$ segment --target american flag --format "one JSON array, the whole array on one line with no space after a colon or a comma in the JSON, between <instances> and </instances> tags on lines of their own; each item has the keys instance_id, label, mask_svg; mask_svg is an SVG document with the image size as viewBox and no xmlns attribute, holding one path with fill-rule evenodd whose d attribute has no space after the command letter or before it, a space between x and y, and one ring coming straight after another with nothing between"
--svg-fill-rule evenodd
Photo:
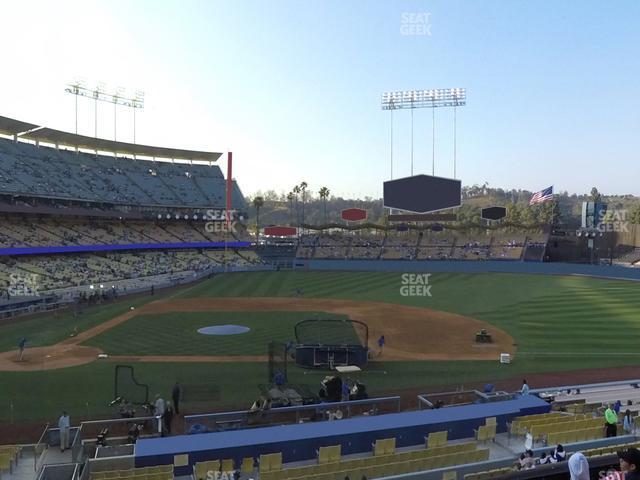
<instances>
[{"instance_id":1,"label":"american flag","mask_svg":"<svg viewBox=\"0 0 640 480\"><path fill-rule=\"evenodd\" d=\"M553 200L553 186L551 186L538 192L534 193L530 201L529 205L533 205L535 204L542 203L548 200Z\"/></svg>"}]
</instances>

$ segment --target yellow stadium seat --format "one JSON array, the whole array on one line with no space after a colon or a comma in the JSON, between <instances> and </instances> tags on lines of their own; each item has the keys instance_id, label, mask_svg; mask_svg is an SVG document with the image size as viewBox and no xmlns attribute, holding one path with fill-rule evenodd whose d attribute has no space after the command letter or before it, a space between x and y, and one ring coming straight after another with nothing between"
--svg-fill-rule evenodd
<instances>
[{"instance_id":1,"label":"yellow stadium seat","mask_svg":"<svg viewBox=\"0 0 640 480\"><path fill-rule=\"evenodd\" d=\"M11 454L7 453L3 453L1 454L0 455L0 470L7 470L11 471L12 462L12 458Z\"/></svg>"},{"instance_id":2,"label":"yellow stadium seat","mask_svg":"<svg viewBox=\"0 0 640 480\"><path fill-rule=\"evenodd\" d=\"M249 474L253 472L254 470L254 458L252 457L244 457L241 464L240 470L242 474Z\"/></svg>"},{"instance_id":3,"label":"yellow stadium seat","mask_svg":"<svg viewBox=\"0 0 640 480\"><path fill-rule=\"evenodd\" d=\"M232 459L223 459L221 463L221 471L224 472L230 472L235 470L234 465L234 460Z\"/></svg>"},{"instance_id":4,"label":"yellow stadium seat","mask_svg":"<svg viewBox=\"0 0 640 480\"><path fill-rule=\"evenodd\" d=\"M438 432L432 432L428 434L427 439L427 448L436 447L442 446L446 444L447 440L448 432L446 431L440 431Z\"/></svg>"},{"instance_id":5,"label":"yellow stadium seat","mask_svg":"<svg viewBox=\"0 0 640 480\"><path fill-rule=\"evenodd\" d=\"M444 472L442 479L443 480L457 480L457 473L455 470L451 470L451 471Z\"/></svg>"}]
</instances>

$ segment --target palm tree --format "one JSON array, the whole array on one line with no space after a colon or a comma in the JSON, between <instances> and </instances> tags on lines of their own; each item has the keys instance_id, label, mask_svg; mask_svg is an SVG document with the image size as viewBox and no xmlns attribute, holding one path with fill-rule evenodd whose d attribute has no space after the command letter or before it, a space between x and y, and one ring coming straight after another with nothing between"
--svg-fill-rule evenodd
<instances>
[{"instance_id":1,"label":"palm tree","mask_svg":"<svg viewBox=\"0 0 640 480\"><path fill-rule=\"evenodd\" d=\"M299 225L299 221L298 206L298 195L299 195L301 191L300 186L296 185L297 186L294 186L292 190L294 195L295 200L296 220L296 224Z\"/></svg>"},{"instance_id":2,"label":"palm tree","mask_svg":"<svg viewBox=\"0 0 640 480\"><path fill-rule=\"evenodd\" d=\"M286 197L289 202L289 206L291 218L290 223L293 224L293 204L294 196L293 192L289 192Z\"/></svg>"},{"instance_id":3,"label":"palm tree","mask_svg":"<svg viewBox=\"0 0 640 480\"><path fill-rule=\"evenodd\" d=\"M328 188L326 187L321 187L319 191L319 195L322 200L323 200L324 216L324 220L325 226L327 223L327 214L326 207L327 199L329 196L330 192Z\"/></svg>"},{"instance_id":4,"label":"palm tree","mask_svg":"<svg viewBox=\"0 0 640 480\"><path fill-rule=\"evenodd\" d=\"M259 242L259 233L260 229L259 220L259 214L260 208L264 205L264 201L263 197L259 196L258 196L253 199L253 205L256 209L256 244L260 243Z\"/></svg>"},{"instance_id":5,"label":"palm tree","mask_svg":"<svg viewBox=\"0 0 640 480\"><path fill-rule=\"evenodd\" d=\"M305 218L305 208L306 194L306 190L308 186L307 182L303 181L302 181L299 187L301 192L302 192L302 223L304 226Z\"/></svg>"}]
</instances>

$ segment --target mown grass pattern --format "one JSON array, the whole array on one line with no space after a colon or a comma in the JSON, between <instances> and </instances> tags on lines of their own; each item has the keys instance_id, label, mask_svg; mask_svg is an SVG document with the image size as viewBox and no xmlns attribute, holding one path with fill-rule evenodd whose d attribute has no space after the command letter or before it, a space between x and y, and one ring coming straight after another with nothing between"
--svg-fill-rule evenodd
<instances>
[{"instance_id":1,"label":"mown grass pattern","mask_svg":"<svg viewBox=\"0 0 640 480\"><path fill-rule=\"evenodd\" d=\"M432 388L439 385L467 385L523 376L528 373L566 371L584 368L634 365L640 363L640 284L629 282L579 277L507 274L435 274L430 277L432 297L401 297L401 273L297 272L259 272L221 275L171 296L186 298L233 296L272 297L290 297L301 287L304 297L349 299L403 304L469 315L505 329L518 343L518 354L513 365L503 366L496 361L476 362L375 362L360 376L372 394L403 388ZM9 421L12 411L14 420L54 420L65 407L74 415L108 415L111 411L106 405L113 395L113 363L96 362L89 365L53 371L22 373L0 372L0 423ZM220 397L209 408L236 408L251 402L257 393L257 384L266 382L267 368L264 363L195 363L167 364L135 363L136 377L151 386L153 392L167 394L175 380L219 386ZM49 316L0 326L0 349L14 349L21 335L30 338L32 344L50 344L67 337L76 324L83 330L125 311L133 302L126 300L86 313L80 320ZM149 322L132 338L110 339L116 352L120 342L131 352L156 351L156 345L144 347L155 326ZM315 390L326 373L290 368L289 373L292 382L310 384ZM174 331L165 337L160 355L172 350L180 341ZM160 298L158 294L146 299L137 299L135 305ZM278 328L289 329L283 325L272 325L272 336Z\"/></svg>"},{"instance_id":2,"label":"mown grass pattern","mask_svg":"<svg viewBox=\"0 0 640 480\"><path fill-rule=\"evenodd\" d=\"M143 315L137 316L89 340L84 344L98 347L110 355L268 355L268 343L272 341L285 343L294 339L294 327L299 321L321 317L341 320L347 317L320 312L266 312L252 311L234 312L175 312L158 315ZM234 335L204 335L196 331L203 327L230 324L244 326L250 328L250 332ZM319 331L319 340L328 343L335 340L335 331ZM355 333L351 327L351 334L345 330L343 337L355 337Z\"/></svg>"}]
</instances>

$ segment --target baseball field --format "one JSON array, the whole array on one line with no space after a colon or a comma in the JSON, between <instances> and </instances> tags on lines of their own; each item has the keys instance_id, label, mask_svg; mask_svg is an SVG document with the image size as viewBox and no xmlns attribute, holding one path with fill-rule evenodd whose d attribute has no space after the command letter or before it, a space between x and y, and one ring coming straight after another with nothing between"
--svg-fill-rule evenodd
<instances>
[{"instance_id":1,"label":"baseball field","mask_svg":"<svg viewBox=\"0 0 640 480\"><path fill-rule=\"evenodd\" d=\"M267 382L268 342L294 340L294 326L301 320L313 318L354 319L368 324L373 359L359 377L373 395L399 392L410 398L421 391L491 383L510 388L518 387L524 375L532 387L561 383L640 377L634 366L640 362L640 299L638 283L573 276L502 274L432 274L428 279L428 288L402 288L407 283L400 273L286 272L226 273L192 286L85 308L79 314L69 311L0 323L0 424L53 421L64 408L76 419L116 415L109 403L114 393L114 366L132 365L137 381L149 385L151 395L158 393L168 396L176 380L185 387L185 411L247 408L259 393L257 385ZM315 391L325 373L290 367L289 378L292 383L307 384ZM198 334L198 328L231 324L249 328L244 334L218 336ZM475 344L475 333L485 328L495 340L492 344ZM17 345L21 338L28 338L24 361L17 362ZM513 363L503 366L497 361L501 352L512 352ZM381 354L375 340L385 334L386 344ZM347 337L357 332L342 332Z\"/></svg>"}]
</instances>

